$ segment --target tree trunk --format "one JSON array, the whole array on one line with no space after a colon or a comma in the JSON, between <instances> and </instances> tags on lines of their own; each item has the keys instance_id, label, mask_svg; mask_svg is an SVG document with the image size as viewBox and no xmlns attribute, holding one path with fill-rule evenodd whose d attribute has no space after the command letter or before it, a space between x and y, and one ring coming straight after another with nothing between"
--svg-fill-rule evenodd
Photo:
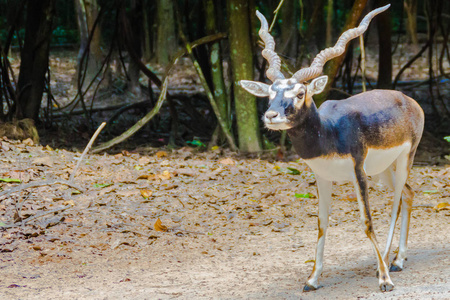
<instances>
[{"instance_id":1,"label":"tree trunk","mask_svg":"<svg viewBox=\"0 0 450 300\"><path fill-rule=\"evenodd\" d=\"M143 21L144 43L144 54L143 54L145 62L149 62L152 56L153 52L153 40L154 34L152 29L154 20L153 15L153 11L150 6L149 8L149 3L146 2L144 8L143 17Z\"/></svg>"},{"instance_id":2,"label":"tree trunk","mask_svg":"<svg viewBox=\"0 0 450 300\"><path fill-rule=\"evenodd\" d=\"M43 93L45 85L45 75L48 71L49 51L49 47L52 31L52 24L54 13L55 0L47 0L35 1L31 0L27 2L27 15L24 46L21 55L20 73L18 85L20 98L18 100L18 104L16 114L16 118L30 118L37 121Z\"/></svg>"},{"instance_id":3,"label":"tree trunk","mask_svg":"<svg viewBox=\"0 0 450 300\"><path fill-rule=\"evenodd\" d=\"M391 44L392 26L391 9L377 16L377 26L378 32L379 46L378 79L377 88L382 89L392 89L392 63ZM380 7L386 5L391 1L388 0L376 0L376 7Z\"/></svg>"},{"instance_id":4,"label":"tree trunk","mask_svg":"<svg viewBox=\"0 0 450 300\"><path fill-rule=\"evenodd\" d=\"M333 14L334 10L333 3L335 1L331 0L328 0L327 7L327 18L326 25L327 23L326 32L326 47L331 47L333 42L333 28L332 30L333 24Z\"/></svg>"},{"instance_id":5,"label":"tree trunk","mask_svg":"<svg viewBox=\"0 0 450 300\"><path fill-rule=\"evenodd\" d=\"M318 26L324 22L320 22L323 20L323 4L324 0L316 0L312 6L307 11L305 5L305 13L307 22L307 28L303 34L303 38L300 43L300 55L297 55L296 66L302 66L303 61L305 57L309 57L311 45L313 44L313 36L315 43L319 49L322 44L323 29L322 26ZM299 30L299 34L303 25L300 23Z\"/></svg>"},{"instance_id":6,"label":"tree trunk","mask_svg":"<svg viewBox=\"0 0 450 300\"><path fill-rule=\"evenodd\" d=\"M345 52L343 54L333 59L326 64L324 70L324 74L328 76L328 83L326 87L323 92L315 97L316 106L320 106L326 99L328 95L330 89L334 82L336 76L343 61L345 57ZM343 32L349 29L356 27L361 18L363 11L367 4L368 0L356 0L354 3L351 11L347 18L345 25L342 31Z\"/></svg>"},{"instance_id":7,"label":"tree trunk","mask_svg":"<svg viewBox=\"0 0 450 300\"><path fill-rule=\"evenodd\" d=\"M255 97L244 90L239 86L238 82L243 79L250 80L254 80L253 61L253 56L250 29L251 30L249 12L248 1L244 0L227 0L227 8L229 20L229 36L230 50L231 66L233 74L233 81L235 105L238 133L239 147L241 151L248 152L256 152L261 150L261 145L259 133L259 125Z\"/></svg>"},{"instance_id":8,"label":"tree trunk","mask_svg":"<svg viewBox=\"0 0 450 300\"><path fill-rule=\"evenodd\" d=\"M417 9L418 1L416 0L404 0L404 7L407 18L407 24L406 28L408 37L408 42L412 43L415 47L418 47L417 28Z\"/></svg>"},{"instance_id":9,"label":"tree trunk","mask_svg":"<svg viewBox=\"0 0 450 300\"><path fill-rule=\"evenodd\" d=\"M281 53L285 55L289 58L295 59L296 50L298 39L298 32L296 29L296 22L295 5L296 1L292 0L285 0L280 10L281 28L281 38L280 36L282 47Z\"/></svg>"},{"instance_id":10,"label":"tree trunk","mask_svg":"<svg viewBox=\"0 0 450 300\"><path fill-rule=\"evenodd\" d=\"M157 0L157 12L158 26L156 50L156 58L158 63L163 65L167 65L175 52L177 47L175 29L175 17L174 12L173 5L172 1L162 0Z\"/></svg>"},{"instance_id":11,"label":"tree trunk","mask_svg":"<svg viewBox=\"0 0 450 300\"><path fill-rule=\"evenodd\" d=\"M228 109L229 103L225 84L223 75L223 71L221 49L219 42L215 42L210 45L209 58L211 66L212 79L213 87L213 93L222 118L226 123L227 127L230 128L230 125ZM213 0L207 0L205 4L206 18L206 31L208 35L217 33L217 29L215 9Z\"/></svg>"},{"instance_id":12,"label":"tree trunk","mask_svg":"<svg viewBox=\"0 0 450 300\"><path fill-rule=\"evenodd\" d=\"M132 42L134 51L135 51L137 57L141 60L142 54L142 48L141 41L142 33L141 29L142 23L143 9L142 0L131 0L131 10L129 15L132 32L132 36L130 38ZM139 83L140 67L133 58L130 61L128 72L129 79L128 84L128 88L133 94L137 95L141 95L140 81Z\"/></svg>"},{"instance_id":13,"label":"tree trunk","mask_svg":"<svg viewBox=\"0 0 450 300\"><path fill-rule=\"evenodd\" d=\"M99 24L96 25L94 33L93 31L95 22L98 16L99 11L98 9L97 0L75 0L78 24L80 32L80 47L77 58L77 75L74 79L78 79L80 70L82 73L86 68L86 73L83 86L87 85L92 81L99 70L100 69L103 56L101 50L101 32ZM89 44L89 35L93 35ZM89 55L86 54L89 50Z\"/></svg>"}]
</instances>

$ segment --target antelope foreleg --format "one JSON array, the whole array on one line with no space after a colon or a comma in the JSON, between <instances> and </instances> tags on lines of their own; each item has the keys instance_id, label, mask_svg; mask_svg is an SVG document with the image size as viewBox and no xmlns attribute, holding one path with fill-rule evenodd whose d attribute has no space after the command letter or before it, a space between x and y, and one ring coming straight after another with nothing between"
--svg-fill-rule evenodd
<instances>
[{"instance_id":1,"label":"antelope foreleg","mask_svg":"<svg viewBox=\"0 0 450 300\"><path fill-rule=\"evenodd\" d=\"M318 283L318 279L322 273L323 267L323 258L325 239L328 223L329 209L331 201L331 194L332 182L322 179L317 176L316 178L318 190L319 198L318 228L318 240L316 248L315 256L315 260L313 269L303 289L305 291L309 291L317 289L319 287Z\"/></svg>"}]
</instances>

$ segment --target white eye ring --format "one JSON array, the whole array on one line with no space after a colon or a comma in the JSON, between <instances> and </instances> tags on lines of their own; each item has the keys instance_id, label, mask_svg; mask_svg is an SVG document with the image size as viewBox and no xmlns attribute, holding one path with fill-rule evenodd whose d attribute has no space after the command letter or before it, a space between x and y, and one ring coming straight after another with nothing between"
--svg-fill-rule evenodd
<instances>
[{"instance_id":1,"label":"white eye ring","mask_svg":"<svg viewBox=\"0 0 450 300\"><path fill-rule=\"evenodd\" d=\"M303 106L304 100L305 99L301 99L297 97L295 97L293 101L294 107L297 107L295 108L299 109Z\"/></svg>"},{"instance_id":2,"label":"white eye ring","mask_svg":"<svg viewBox=\"0 0 450 300\"><path fill-rule=\"evenodd\" d=\"M293 88L284 92L284 97L287 98L292 98L297 97L298 94L302 91L301 89L302 85L300 84L295 84Z\"/></svg>"},{"instance_id":3,"label":"white eye ring","mask_svg":"<svg viewBox=\"0 0 450 300\"><path fill-rule=\"evenodd\" d=\"M276 97L277 92L272 90L270 86L269 89L269 99L272 100Z\"/></svg>"}]
</instances>

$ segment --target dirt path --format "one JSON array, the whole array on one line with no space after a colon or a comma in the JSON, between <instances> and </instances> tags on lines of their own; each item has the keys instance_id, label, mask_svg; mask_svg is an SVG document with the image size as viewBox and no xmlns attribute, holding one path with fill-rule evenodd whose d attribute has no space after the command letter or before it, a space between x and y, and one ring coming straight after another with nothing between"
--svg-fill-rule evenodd
<instances>
[{"instance_id":1,"label":"dirt path","mask_svg":"<svg viewBox=\"0 0 450 300\"><path fill-rule=\"evenodd\" d=\"M234 158L218 153L198 154L186 148L173 153L159 153L89 156L75 180L86 190L80 193L63 185L39 187L0 198L0 223L13 223L16 203L24 202L19 215L24 218L43 211L74 204L70 209L32 221L27 226L10 228L0 232L0 299L390 299L450 299L450 210L434 210L439 203L450 202L450 167L415 167L409 181L416 192L410 235L408 260L404 271L390 274L396 286L393 292L386 294L379 292L375 275L376 261L370 245L359 223L356 199L349 184L336 185L333 190L334 198L326 244L324 273L320 282L324 287L314 292L302 293L303 284L312 268L316 238L317 201L313 175L302 162L271 162L266 160ZM25 182L69 177L79 154L1 140L0 177L20 178ZM392 194L373 182L370 189L371 203L378 240L382 246L386 239ZM170 231L155 231L154 225L158 217ZM2 189L6 190L18 184L2 183ZM145 199L141 194L153 194ZM398 235L392 248L397 246Z\"/></svg>"}]
</instances>

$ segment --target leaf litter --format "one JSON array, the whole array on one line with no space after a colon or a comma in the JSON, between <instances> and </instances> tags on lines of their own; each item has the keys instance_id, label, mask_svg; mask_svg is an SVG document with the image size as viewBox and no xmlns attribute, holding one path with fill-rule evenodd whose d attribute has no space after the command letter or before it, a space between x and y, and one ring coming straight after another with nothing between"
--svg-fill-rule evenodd
<instances>
[{"instance_id":1,"label":"leaf litter","mask_svg":"<svg viewBox=\"0 0 450 300\"><path fill-rule=\"evenodd\" d=\"M307 277L310 267L301 263L312 259L317 233L317 193L313 174L303 162L284 162L261 158L243 158L231 153L215 151L202 153L190 148L171 151L158 150L146 155L125 151L115 155L87 155L75 180L82 190L62 185L37 186L0 197L0 251L3 255L0 261L0 273L5 280L0 284L0 288L15 285L29 287L36 283L44 284L44 273L32 281L21 276L24 271L15 267L17 262L31 273L34 266L40 266L41 273L56 266L65 267L67 279L87 280L108 266L113 269L145 265L144 273L153 272L170 265L174 272L185 272L188 265L210 258L223 269L233 260L256 258L255 269L268 268L267 262L279 262L281 253L290 259L289 253L296 252L288 277L296 278L300 267L303 278ZM448 240L449 234L444 225L449 223L448 200L450 193L449 166L435 167L414 167L409 181L416 193L413 208L411 247L420 242L417 237L428 236L437 243L442 238ZM68 179L79 155L70 151L3 140L0 178L11 178L9 174L28 173L28 183L48 178ZM359 239L353 246L355 251L360 250L360 245L370 246L365 242L359 219L358 205L351 184L334 185L330 224L330 239L340 235L332 249L350 247L346 241L351 238L347 231L356 232ZM382 239L387 231L392 201L385 188L371 181L369 192L377 235ZM128 278L133 282L140 282L139 277L122 273L112 283ZM1 192L18 186L15 182L0 181ZM16 219L34 218L20 226L6 227ZM270 273L279 267L269 267ZM441 237L433 235L438 230Z\"/></svg>"}]
</instances>

